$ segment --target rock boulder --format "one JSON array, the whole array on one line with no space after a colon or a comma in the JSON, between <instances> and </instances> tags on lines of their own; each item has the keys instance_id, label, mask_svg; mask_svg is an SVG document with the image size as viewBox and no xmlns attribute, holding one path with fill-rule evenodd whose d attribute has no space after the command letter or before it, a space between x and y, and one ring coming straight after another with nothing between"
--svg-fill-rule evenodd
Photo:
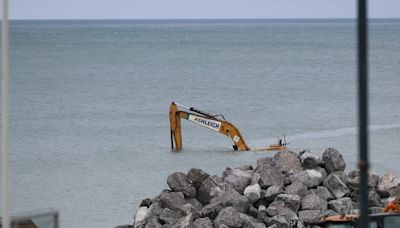
<instances>
[{"instance_id":1,"label":"rock boulder","mask_svg":"<svg viewBox=\"0 0 400 228\"><path fill-rule=\"evenodd\" d=\"M400 185L400 177L396 177L394 173L392 172L387 172L379 179L377 187L377 190L380 195L389 195L389 190L396 187Z\"/></svg>"},{"instance_id":2,"label":"rock boulder","mask_svg":"<svg viewBox=\"0 0 400 228\"><path fill-rule=\"evenodd\" d=\"M301 171L294 174L290 177L291 182L294 183L298 182L302 183L308 187L309 188L315 187L321 184L323 180L323 176L322 173L318 172L317 170L311 169L306 169L308 170Z\"/></svg>"},{"instance_id":3,"label":"rock boulder","mask_svg":"<svg viewBox=\"0 0 400 228\"><path fill-rule=\"evenodd\" d=\"M243 223L243 221L241 218L239 213L235 208L231 207L227 207L220 211L220 212L214 221L214 225L216 228L220 228L222 226L220 225L225 225L228 227L235 227L239 228L242 227Z\"/></svg>"},{"instance_id":4,"label":"rock boulder","mask_svg":"<svg viewBox=\"0 0 400 228\"><path fill-rule=\"evenodd\" d=\"M331 193L336 199L343 197L349 194L350 192L347 186L341 179L339 176L333 173L329 175L328 176L324 182L324 185Z\"/></svg>"},{"instance_id":5,"label":"rock boulder","mask_svg":"<svg viewBox=\"0 0 400 228\"><path fill-rule=\"evenodd\" d=\"M327 210L327 201L326 201L322 199L318 196L314 194L309 194L301 199L301 210Z\"/></svg>"},{"instance_id":6,"label":"rock boulder","mask_svg":"<svg viewBox=\"0 0 400 228\"><path fill-rule=\"evenodd\" d=\"M224 179L224 181L232 186L237 192L242 193L243 193L244 189L251 183L252 177L251 175L246 172L239 169L233 169Z\"/></svg>"},{"instance_id":7,"label":"rock boulder","mask_svg":"<svg viewBox=\"0 0 400 228\"><path fill-rule=\"evenodd\" d=\"M307 169L311 169L315 168L320 165L322 164L322 162L321 158L313 154L308 150L306 150L301 152L300 153L300 158L303 168Z\"/></svg>"},{"instance_id":8,"label":"rock boulder","mask_svg":"<svg viewBox=\"0 0 400 228\"><path fill-rule=\"evenodd\" d=\"M303 197L309 194L309 190L308 190L307 186L300 182L296 182L287 186L285 190L285 194L289 194L300 195L298 196Z\"/></svg>"},{"instance_id":9,"label":"rock boulder","mask_svg":"<svg viewBox=\"0 0 400 228\"><path fill-rule=\"evenodd\" d=\"M195 188L198 189L203 181L209 177L209 174L204 171L200 169L194 168L193 168L189 170L187 174L188 179L190 180Z\"/></svg>"},{"instance_id":10,"label":"rock boulder","mask_svg":"<svg viewBox=\"0 0 400 228\"><path fill-rule=\"evenodd\" d=\"M186 174L180 172L177 172L170 174L167 179L167 183L169 187L170 187L172 191L181 192L187 197L196 197L196 188L190 183L189 179L186 175Z\"/></svg>"},{"instance_id":11,"label":"rock boulder","mask_svg":"<svg viewBox=\"0 0 400 228\"><path fill-rule=\"evenodd\" d=\"M261 193L261 189L260 185L256 183L256 184L248 186L244 189L244 191L243 195L247 197L251 203L253 203L260 199Z\"/></svg>"},{"instance_id":12,"label":"rock boulder","mask_svg":"<svg viewBox=\"0 0 400 228\"><path fill-rule=\"evenodd\" d=\"M329 148L327 149L326 149L322 156L322 159L324 163L326 171L328 172L328 174L335 171L344 171L346 166L344 159L341 153L335 149L333 148Z\"/></svg>"},{"instance_id":13,"label":"rock boulder","mask_svg":"<svg viewBox=\"0 0 400 228\"><path fill-rule=\"evenodd\" d=\"M283 188L279 186L270 186L265 192L264 196L265 200L270 201L268 202L272 202L275 198L278 195L284 192ZM288 194L290 194L289 192Z\"/></svg>"},{"instance_id":14,"label":"rock boulder","mask_svg":"<svg viewBox=\"0 0 400 228\"><path fill-rule=\"evenodd\" d=\"M351 210L353 209L353 205L352 200L348 197L343 197L345 198L341 198L334 200L329 201L328 204L329 209L331 209L336 212L340 214L350 214Z\"/></svg>"},{"instance_id":15,"label":"rock boulder","mask_svg":"<svg viewBox=\"0 0 400 228\"><path fill-rule=\"evenodd\" d=\"M266 165L258 169L254 175L258 174L259 180L258 179L258 184L264 189L268 188L270 186L276 186L283 187L284 185L284 176L282 173L281 169L277 166L272 166Z\"/></svg>"},{"instance_id":16,"label":"rock boulder","mask_svg":"<svg viewBox=\"0 0 400 228\"><path fill-rule=\"evenodd\" d=\"M274 155L273 159L276 163L278 167L279 166L283 172L295 172L303 170L303 168L300 159L299 154L291 151L280 151Z\"/></svg>"},{"instance_id":17,"label":"rock boulder","mask_svg":"<svg viewBox=\"0 0 400 228\"><path fill-rule=\"evenodd\" d=\"M221 178L217 176L213 176L206 178L201 184L198 190L197 195L197 199L204 205L208 204L210 201L212 197L213 199L212 192L218 191L216 190L224 191L224 186L222 178Z\"/></svg>"},{"instance_id":18,"label":"rock boulder","mask_svg":"<svg viewBox=\"0 0 400 228\"><path fill-rule=\"evenodd\" d=\"M213 224L210 219L211 218L206 217L204 218L199 218L194 221L193 226L195 228L214 228Z\"/></svg>"}]
</instances>

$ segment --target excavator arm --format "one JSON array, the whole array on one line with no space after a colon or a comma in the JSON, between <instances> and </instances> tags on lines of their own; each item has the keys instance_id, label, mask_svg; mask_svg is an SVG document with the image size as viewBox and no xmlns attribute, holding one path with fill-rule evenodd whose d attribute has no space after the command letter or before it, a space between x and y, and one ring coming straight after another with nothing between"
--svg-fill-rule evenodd
<instances>
[{"instance_id":1,"label":"excavator arm","mask_svg":"<svg viewBox=\"0 0 400 228\"><path fill-rule=\"evenodd\" d=\"M245 151L249 149L238 129L232 124L228 122L224 119L217 118L217 116L204 112L194 108L189 108L179 104L172 102L170 106L169 118L170 120L171 142L171 148L174 149L174 143L175 145L175 149L179 150L182 149L181 119L185 119L220 133L227 136L230 140L232 144L234 150ZM178 105L182 108L187 109L189 111L178 110Z\"/></svg>"}]
</instances>

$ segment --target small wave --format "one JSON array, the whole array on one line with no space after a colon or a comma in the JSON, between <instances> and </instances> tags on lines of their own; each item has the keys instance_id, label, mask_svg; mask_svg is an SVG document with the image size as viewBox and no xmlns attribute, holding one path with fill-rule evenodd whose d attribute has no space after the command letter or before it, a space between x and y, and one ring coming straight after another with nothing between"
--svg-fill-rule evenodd
<instances>
[{"instance_id":1,"label":"small wave","mask_svg":"<svg viewBox=\"0 0 400 228\"><path fill-rule=\"evenodd\" d=\"M376 130L380 130L393 129L400 128L400 124L392 124L390 125L372 125L368 126L371 128L369 129L373 131Z\"/></svg>"},{"instance_id":2,"label":"small wave","mask_svg":"<svg viewBox=\"0 0 400 228\"><path fill-rule=\"evenodd\" d=\"M326 138L343 136L350 135L356 135L357 133L358 128L356 127L345 127L347 128L342 128L330 130L324 130L313 132L298 133L296 134L290 135L286 135L286 138L291 141L302 139L309 139ZM400 128L400 124L392 124L388 125L369 125L369 131L386 130ZM276 141L276 137L275 139L270 138L272 139L265 139L251 140L252 145L260 145L260 143L264 144L265 146L265 142L270 142L268 143L274 142Z\"/></svg>"},{"instance_id":3,"label":"small wave","mask_svg":"<svg viewBox=\"0 0 400 228\"><path fill-rule=\"evenodd\" d=\"M349 135L356 135L358 127L348 127L346 128L342 128L331 130L324 130L317 132L311 132L295 134L287 137L290 137L291 140L304 139L313 139L317 138L334 137ZM392 124L390 125L369 125L369 131L384 130L386 130L400 128L400 124Z\"/></svg>"},{"instance_id":4,"label":"small wave","mask_svg":"<svg viewBox=\"0 0 400 228\"><path fill-rule=\"evenodd\" d=\"M356 127L349 127L347 128L343 128L331 130L324 130L317 132L312 132L300 133L288 136L286 136L292 140L303 139L311 139L329 137L334 137L347 135L351 135L356 133Z\"/></svg>"}]
</instances>

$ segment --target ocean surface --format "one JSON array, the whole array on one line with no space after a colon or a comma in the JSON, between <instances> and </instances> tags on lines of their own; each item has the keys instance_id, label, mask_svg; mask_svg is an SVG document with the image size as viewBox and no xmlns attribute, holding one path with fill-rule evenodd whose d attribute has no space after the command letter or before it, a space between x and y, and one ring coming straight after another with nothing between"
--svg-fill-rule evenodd
<instances>
[{"instance_id":1,"label":"ocean surface","mask_svg":"<svg viewBox=\"0 0 400 228\"><path fill-rule=\"evenodd\" d=\"M220 175L225 168L256 163L259 157L272 156L275 152L233 152L228 138L190 123L183 122L184 151L171 152L168 113L171 100L212 113L223 113L227 119L238 127L251 148L265 147L285 134L291 150L296 151L307 148L320 156L327 147L335 147L343 154L347 162L347 173L355 168L357 159L356 33L354 20L129 20L124 21L12 21L10 27L10 152L12 175L12 213L18 214L55 208L60 211L61 228L88 227L112 227L133 222L133 215L142 199L159 194L166 184L167 175L176 171L186 172L193 167L201 168L210 173ZM381 175L387 171L400 172L400 19L392 20L372 20L370 26L370 154L373 170Z\"/></svg>"}]
</instances>

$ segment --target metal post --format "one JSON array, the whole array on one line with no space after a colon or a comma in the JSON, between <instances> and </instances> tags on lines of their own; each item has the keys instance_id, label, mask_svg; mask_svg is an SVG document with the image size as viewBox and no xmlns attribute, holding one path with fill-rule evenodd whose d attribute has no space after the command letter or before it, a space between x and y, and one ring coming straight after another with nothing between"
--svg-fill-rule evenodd
<instances>
[{"instance_id":1,"label":"metal post","mask_svg":"<svg viewBox=\"0 0 400 228\"><path fill-rule=\"evenodd\" d=\"M2 30L1 45L2 51L1 55L2 73L2 192L2 228L10 228L10 181L8 151L8 0L3 0L3 5Z\"/></svg>"},{"instance_id":2,"label":"metal post","mask_svg":"<svg viewBox=\"0 0 400 228\"><path fill-rule=\"evenodd\" d=\"M359 115L358 122L359 128L359 164L358 164L360 171L360 203L361 215L359 223L359 227L368 227L368 196L369 192L368 185L368 170L369 166L368 157L368 89L368 37L367 29L368 31L367 22L367 0L358 0L358 72L358 83Z\"/></svg>"}]
</instances>

